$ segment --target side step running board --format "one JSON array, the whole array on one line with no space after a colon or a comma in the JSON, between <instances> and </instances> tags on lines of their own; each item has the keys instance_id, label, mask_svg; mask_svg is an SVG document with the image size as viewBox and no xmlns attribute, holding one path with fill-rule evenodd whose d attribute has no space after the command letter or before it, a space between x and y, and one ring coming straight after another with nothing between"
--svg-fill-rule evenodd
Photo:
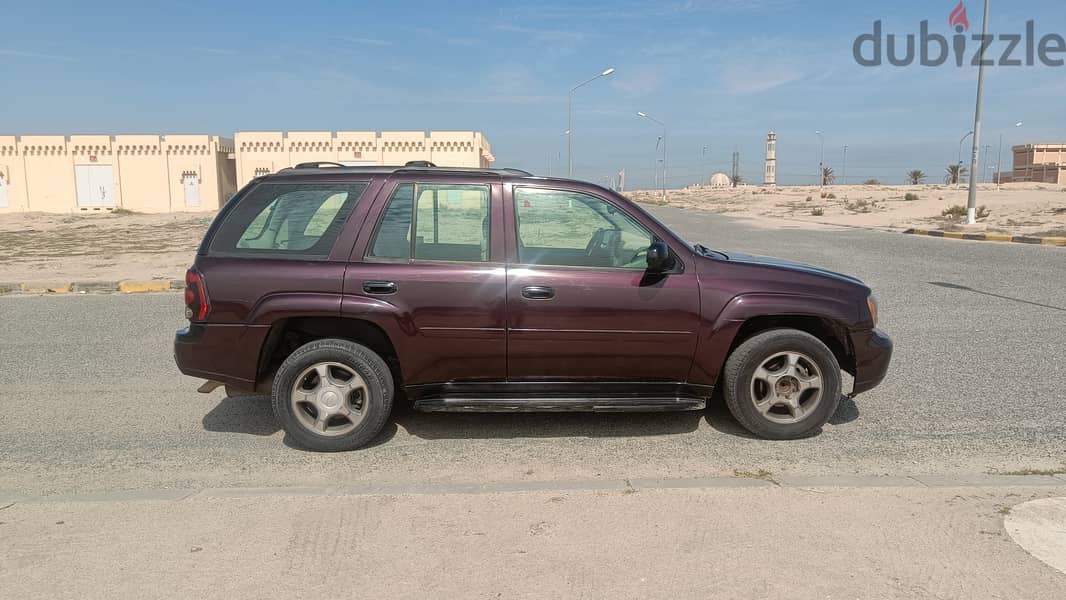
<instances>
[{"instance_id":1,"label":"side step running board","mask_svg":"<svg viewBox=\"0 0 1066 600\"><path fill-rule=\"evenodd\" d=\"M703 410L707 401L701 398L673 397L652 398L644 397L602 397L568 398L561 397L537 398L438 397L418 400L414 403L414 410L426 412L655 412Z\"/></svg>"}]
</instances>

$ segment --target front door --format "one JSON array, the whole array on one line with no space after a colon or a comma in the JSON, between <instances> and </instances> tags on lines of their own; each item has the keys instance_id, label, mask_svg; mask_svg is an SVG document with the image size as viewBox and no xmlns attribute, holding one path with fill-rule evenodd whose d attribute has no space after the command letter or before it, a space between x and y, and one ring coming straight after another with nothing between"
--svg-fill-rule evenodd
<instances>
[{"instance_id":1,"label":"front door","mask_svg":"<svg viewBox=\"0 0 1066 600\"><path fill-rule=\"evenodd\" d=\"M699 292L695 271L678 261L675 272L657 275L646 273L646 251L655 236L622 208L605 197L573 191L516 185L504 204L508 210L509 256L513 257L507 272L508 330L508 379L518 381L685 381L695 352L699 315Z\"/></svg>"},{"instance_id":2,"label":"front door","mask_svg":"<svg viewBox=\"0 0 1066 600\"><path fill-rule=\"evenodd\" d=\"M80 208L102 208L115 206L114 182L113 165L75 165L77 203Z\"/></svg>"},{"instance_id":3,"label":"front door","mask_svg":"<svg viewBox=\"0 0 1066 600\"><path fill-rule=\"evenodd\" d=\"M409 176L394 179L383 192L385 206L379 201L368 217L377 221L372 238L358 241L355 250L363 253L349 266L345 279L345 296L363 296L362 302L381 302L390 305L388 312L399 316L399 334L394 336L406 386L467 381L502 381L506 375L505 289L504 243L491 235L495 219L497 232L502 228L500 185L475 181L451 183L422 183ZM360 303L345 303L345 312L351 314Z\"/></svg>"},{"instance_id":4,"label":"front door","mask_svg":"<svg viewBox=\"0 0 1066 600\"><path fill-rule=\"evenodd\" d=\"M184 195L184 199L185 207L190 208L198 208L200 205L200 182L199 175L195 172L185 172L182 176Z\"/></svg>"}]
</instances>

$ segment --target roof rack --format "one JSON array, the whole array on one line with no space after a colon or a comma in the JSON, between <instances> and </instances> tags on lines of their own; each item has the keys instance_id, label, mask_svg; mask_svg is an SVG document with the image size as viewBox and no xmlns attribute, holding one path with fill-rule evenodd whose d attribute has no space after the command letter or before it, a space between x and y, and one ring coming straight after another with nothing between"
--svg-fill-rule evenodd
<instances>
[{"instance_id":1,"label":"roof rack","mask_svg":"<svg viewBox=\"0 0 1066 600\"><path fill-rule=\"evenodd\" d=\"M315 161L309 162L299 163L295 165L294 169L304 169L319 168L324 166L337 167L344 167L348 166L341 163L327 161Z\"/></svg>"},{"instance_id":2,"label":"roof rack","mask_svg":"<svg viewBox=\"0 0 1066 600\"><path fill-rule=\"evenodd\" d=\"M326 168L348 173L393 173L416 172L455 173L480 174L507 176L533 177L535 175L525 170L513 168L502 168L498 169L488 168L456 167L437 166L428 161L411 161L402 166L375 166L370 165L352 166L330 161L315 161L299 163L293 167L280 170L276 174L292 173L297 170L304 171L314 169Z\"/></svg>"}]
</instances>

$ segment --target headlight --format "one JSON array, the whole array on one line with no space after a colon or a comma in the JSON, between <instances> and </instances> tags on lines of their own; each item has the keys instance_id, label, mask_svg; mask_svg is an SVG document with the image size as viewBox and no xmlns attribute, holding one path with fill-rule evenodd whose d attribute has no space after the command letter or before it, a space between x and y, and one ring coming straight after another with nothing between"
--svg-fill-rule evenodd
<instances>
[{"instance_id":1,"label":"headlight","mask_svg":"<svg viewBox=\"0 0 1066 600\"><path fill-rule=\"evenodd\" d=\"M876 298L871 294L867 299L867 303L869 312L873 325L876 326L878 321L878 304Z\"/></svg>"}]
</instances>

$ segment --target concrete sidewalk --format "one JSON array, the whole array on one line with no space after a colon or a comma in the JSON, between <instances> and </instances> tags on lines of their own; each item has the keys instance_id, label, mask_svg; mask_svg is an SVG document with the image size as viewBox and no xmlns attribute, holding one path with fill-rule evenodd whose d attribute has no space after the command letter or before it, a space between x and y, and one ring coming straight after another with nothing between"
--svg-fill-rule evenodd
<instances>
[{"instance_id":1,"label":"concrete sidewalk","mask_svg":"<svg viewBox=\"0 0 1066 600\"><path fill-rule=\"evenodd\" d=\"M828 487L779 485L753 478L749 484L596 486L558 483L553 489L500 490L419 487L390 493L338 488L136 493L89 499L27 499L0 509L0 589L7 598L1066 598L1066 577L1013 543L1003 527L1013 505L1066 494L1066 485L996 487Z\"/></svg>"}]
</instances>

